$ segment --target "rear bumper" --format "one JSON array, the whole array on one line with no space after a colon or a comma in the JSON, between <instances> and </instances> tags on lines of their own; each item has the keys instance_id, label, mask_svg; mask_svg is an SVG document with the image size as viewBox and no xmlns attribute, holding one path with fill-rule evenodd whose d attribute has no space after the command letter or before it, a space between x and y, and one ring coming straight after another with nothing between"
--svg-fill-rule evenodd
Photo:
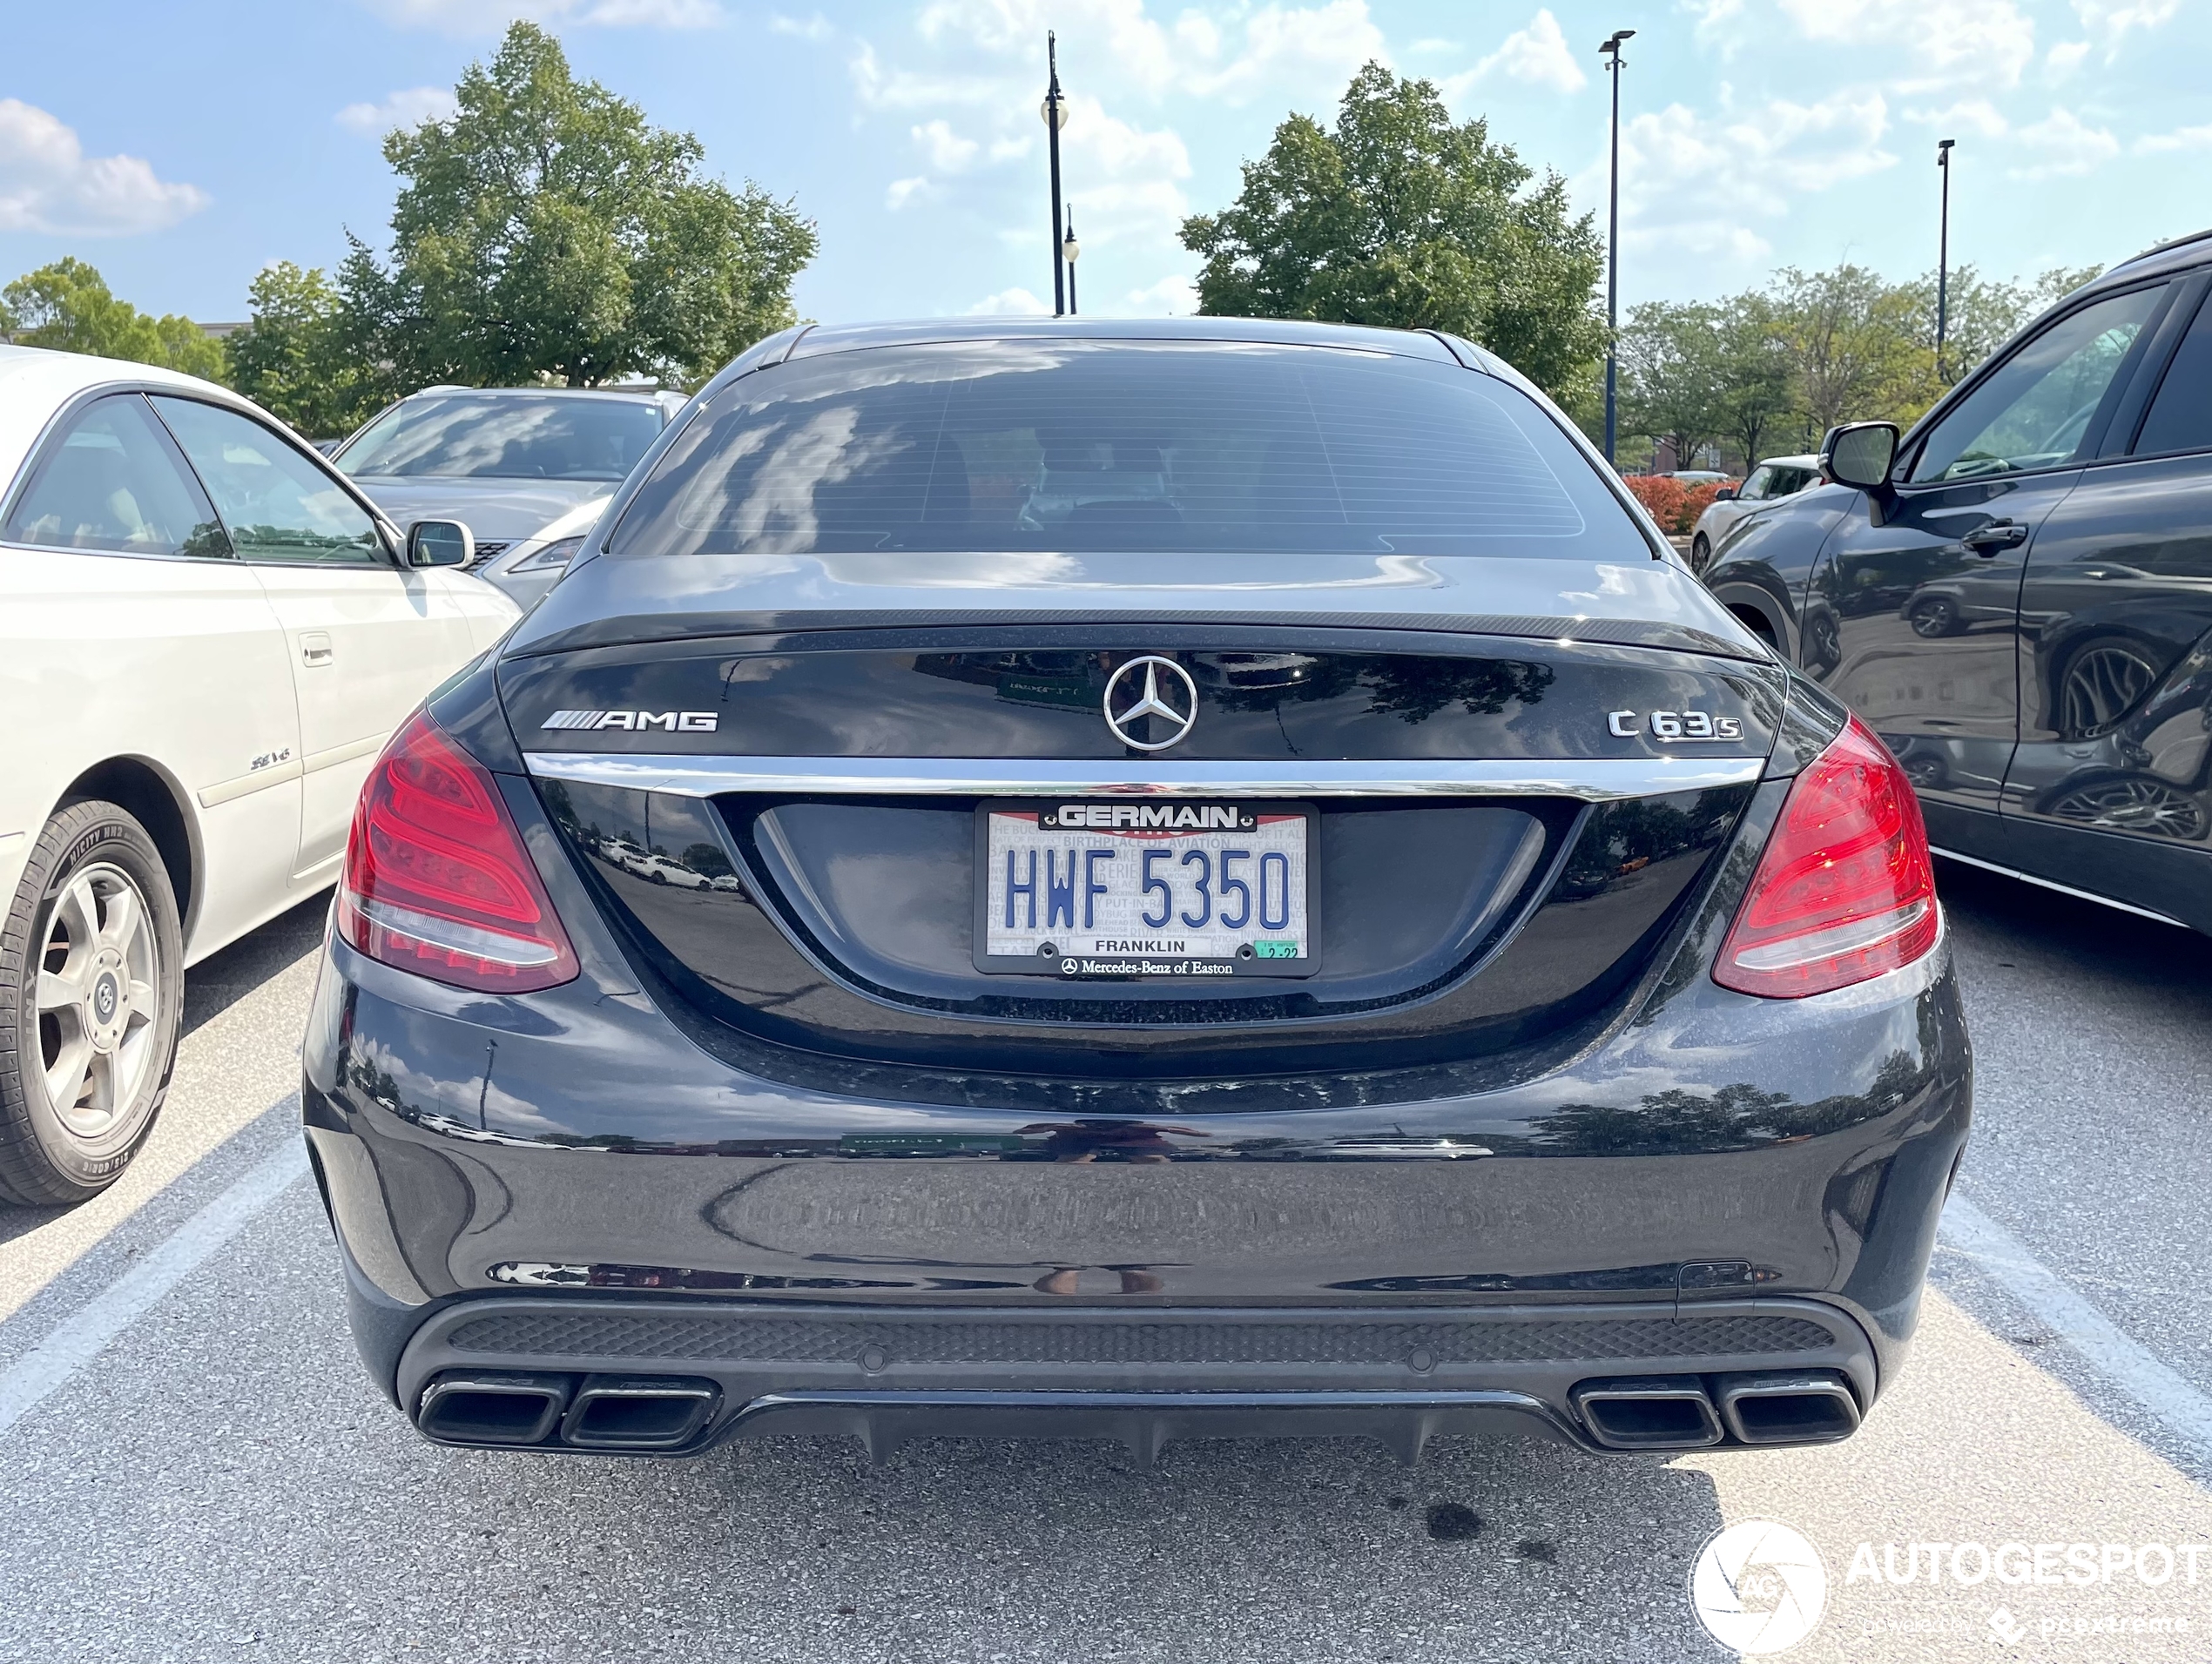
<instances>
[{"instance_id":1,"label":"rear bumper","mask_svg":"<svg viewBox=\"0 0 2212 1664\"><path fill-rule=\"evenodd\" d=\"M415 1330L396 1366L399 1400L426 1433L444 1442L551 1450L609 1449L567 1411L582 1392L605 1385L688 1393L707 1407L626 1453L693 1454L729 1438L805 1433L859 1437L878 1459L906 1438L941 1436L1118 1438L1145 1460L1175 1438L1303 1435L1375 1437L1411 1461L1432 1435L1506 1432L1560 1439L1588 1449L1685 1449L1743 1439L1719 1412L1629 1444L1578 1392L1598 1386L1689 1394L1718 1407L1734 1381L1817 1378L1841 1384L1851 1425L1876 1387L1873 1347L1854 1319L1823 1302L1722 1301L1676 1314L1647 1304L1605 1304L1386 1311L1330 1309L1036 1310L989 1312L958 1308L874 1308L579 1296L473 1297L449 1303ZM456 1419L442 1425L437 1405L452 1388L545 1391L545 1415L483 1435ZM1754 1432L1758 1443L1822 1442Z\"/></svg>"},{"instance_id":2,"label":"rear bumper","mask_svg":"<svg viewBox=\"0 0 2212 1664\"><path fill-rule=\"evenodd\" d=\"M1000 1076L968 1076L968 1102L908 1099L879 1065L804 1085L765 1078L706 1049L639 986L541 820L523 825L585 968L577 982L526 998L496 999L431 983L330 945L303 1047L307 1140L352 1277L354 1328L372 1376L413 1418L427 1386L455 1370L537 1377L548 1403L613 1375L711 1383L717 1408L685 1449L739 1432L1000 1430L1036 1419L1148 1441L1191 1426L1360 1428L1416 1449L1423 1432L1512 1426L1591 1443L1575 1389L1621 1378L1670 1382L1707 1402L1777 1371L1830 1377L1858 1416L1902 1365L1940 1209L1971 1121L1971 1060L1947 943L1904 971L1804 1001L1757 1000L1717 987L1706 972L1757 844L1747 840L1609 1025L1545 1072L1496 1081L1417 1069L1312 1081L1290 1075L1204 1082L1227 1108L1182 1115L1133 1115L1107 1081L1029 1108ZM1756 1342L1726 1324L1784 1314L1815 1332ZM943 1337L961 1331L1001 1336L997 1353L959 1354ZM1632 1324L1633 1344L1600 1344L1589 1325ZM637 1340L653 1323L692 1339Z\"/></svg>"}]
</instances>

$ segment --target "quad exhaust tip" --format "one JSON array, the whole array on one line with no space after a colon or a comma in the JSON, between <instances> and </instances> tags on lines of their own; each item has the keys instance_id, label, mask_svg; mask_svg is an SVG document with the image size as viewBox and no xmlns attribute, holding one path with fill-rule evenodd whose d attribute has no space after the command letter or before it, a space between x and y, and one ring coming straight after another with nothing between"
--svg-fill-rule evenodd
<instances>
[{"instance_id":1,"label":"quad exhaust tip","mask_svg":"<svg viewBox=\"0 0 2212 1664\"><path fill-rule=\"evenodd\" d=\"M1604 1380L1577 1384L1571 1395L1575 1407L1597 1442L1615 1450L1688 1450L1719 1444L1724 1432L1702 1381L1694 1376Z\"/></svg>"},{"instance_id":2,"label":"quad exhaust tip","mask_svg":"<svg viewBox=\"0 0 2212 1664\"><path fill-rule=\"evenodd\" d=\"M1737 1375L1720 1378L1720 1409L1731 1436L1747 1445L1794 1445L1837 1442L1856 1432L1862 1420L1856 1399L1841 1376L1831 1370Z\"/></svg>"},{"instance_id":3,"label":"quad exhaust tip","mask_svg":"<svg viewBox=\"0 0 2212 1664\"><path fill-rule=\"evenodd\" d=\"M1837 1442L1854 1434L1862 1421L1858 1402L1844 1376L1833 1370L1733 1374L1714 1378L1711 1389L1701 1377L1662 1377L1598 1380L1579 1384L1569 1395L1586 1427L1599 1444L1614 1450L1678 1451L1710 1447L1728 1439L1747 1445L1797 1445Z\"/></svg>"},{"instance_id":4,"label":"quad exhaust tip","mask_svg":"<svg viewBox=\"0 0 2212 1664\"><path fill-rule=\"evenodd\" d=\"M447 1371L433 1380L421 1394L416 1421L420 1431L438 1442L470 1446L561 1446L582 1450L668 1451L691 1445L711 1419L721 1396L715 1383L693 1378L590 1375L581 1379L568 1374L503 1371Z\"/></svg>"}]
</instances>

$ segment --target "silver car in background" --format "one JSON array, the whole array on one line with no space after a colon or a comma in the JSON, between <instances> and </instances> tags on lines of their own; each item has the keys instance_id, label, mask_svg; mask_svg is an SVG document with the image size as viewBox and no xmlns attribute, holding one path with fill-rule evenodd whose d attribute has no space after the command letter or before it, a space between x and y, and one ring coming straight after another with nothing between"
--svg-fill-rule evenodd
<instances>
[{"instance_id":1,"label":"silver car in background","mask_svg":"<svg viewBox=\"0 0 2212 1664\"><path fill-rule=\"evenodd\" d=\"M611 500L610 495L597 495L570 509L531 535L476 563L474 574L498 588L526 612L553 586L582 546Z\"/></svg>"},{"instance_id":2,"label":"silver car in background","mask_svg":"<svg viewBox=\"0 0 2212 1664\"><path fill-rule=\"evenodd\" d=\"M1701 515L1693 530L1690 554L1692 569L1702 575L1716 549L1736 526L1769 503L1791 496L1819 481L1817 455L1803 455L1766 458L1757 466L1737 490L1723 487L1718 497Z\"/></svg>"},{"instance_id":3,"label":"silver car in background","mask_svg":"<svg viewBox=\"0 0 2212 1664\"><path fill-rule=\"evenodd\" d=\"M420 519L455 520L471 528L479 568L583 502L606 498L687 401L681 392L648 389L493 388L435 387L409 395L386 409L339 447L332 460L402 531Z\"/></svg>"}]
</instances>

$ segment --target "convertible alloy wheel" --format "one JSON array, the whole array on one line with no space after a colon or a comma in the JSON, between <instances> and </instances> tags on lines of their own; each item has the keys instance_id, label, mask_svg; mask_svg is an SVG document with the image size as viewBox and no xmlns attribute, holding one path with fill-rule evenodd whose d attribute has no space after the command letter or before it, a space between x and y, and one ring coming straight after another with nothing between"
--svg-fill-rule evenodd
<instances>
[{"instance_id":1,"label":"convertible alloy wheel","mask_svg":"<svg viewBox=\"0 0 2212 1664\"><path fill-rule=\"evenodd\" d=\"M38 839L0 933L0 1197L35 1205L67 1204L88 1199L119 1176L149 1133L165 1095L182 1022L182 931L167 871L153 842L137 819L111 802L84 801L57 812Z\"/></svg>"},{"instance_id":2,"label":"convertible alloy wheel","mask_svg":"<svg viewBox=\"0 0 2212 1664\"><path fill-rule=\"evenodd\" d=\"M40 1068L51 1106L59 1122L79 1137L94 1141L112 1129L120 1115L127 1113L154 1061L162 968L145 897L127 872L105 862L78 872L50 913L34 996L39 1021Z\"/></svg>"}]
</instances>

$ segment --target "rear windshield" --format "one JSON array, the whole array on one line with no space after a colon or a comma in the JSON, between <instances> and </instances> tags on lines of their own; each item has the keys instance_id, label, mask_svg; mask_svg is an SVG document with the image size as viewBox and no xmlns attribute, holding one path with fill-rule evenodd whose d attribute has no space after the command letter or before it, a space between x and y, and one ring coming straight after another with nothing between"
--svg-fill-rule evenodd
<instances>
[{"instance_id":1,"label":"rear windshield","mask_svg":"<svg viewBox=\"0 0 2212 1664\"><path fill-rule=\"evenodd\" d=\"M1450 365L1337 349L1238 344L1009 341L851 351L754 373L722 389L669 449L623 517L610 550L618 556L948 549L983 552L1130 550L1469 553L1649 559L1650 552L1595 470L1537 404L1502 381Z\"/></svg>"},{"instance_id":2,"label":"rear windshield","mask_svg":"<svg viewBox=\"0 0 2212 1664\"><path fill-rule=\"evenodd\" d=\"M663 423L659 407L646 402L603 398L459 394L409 400L388 413L340 453L335 464L350 476L480 477L619 482L658 435Z\"/></svg>"}]
</instances>

